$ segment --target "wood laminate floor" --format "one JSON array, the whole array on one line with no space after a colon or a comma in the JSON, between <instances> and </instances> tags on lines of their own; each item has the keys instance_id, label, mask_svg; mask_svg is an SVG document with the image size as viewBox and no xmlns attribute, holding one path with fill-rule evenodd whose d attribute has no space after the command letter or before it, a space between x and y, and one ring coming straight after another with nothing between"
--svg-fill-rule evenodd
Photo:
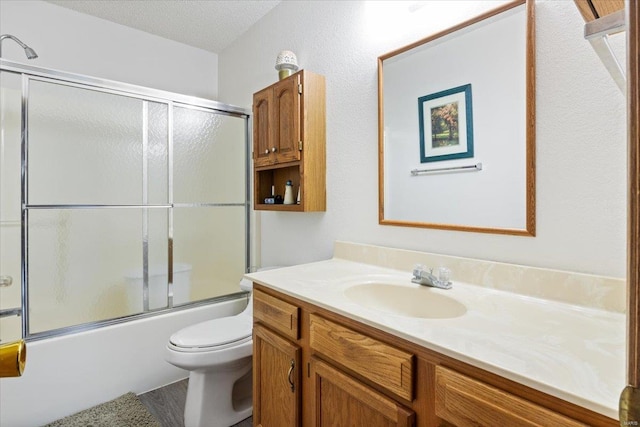
<instances>
[{"instance_id":1,"label":"wood laminate floor","mask_svg":"<svg viewBox=\"0 0 640 427\"><path fill-rule=\"evenodd\" d=\"M143 394L138 396L142 403L146 406L150 413L156 417L163 427L184 427L183 415L188 383L188 379L186 379ZM253 427L252 417L251 417L231 427Z\"/></svg>"}]
</instances>

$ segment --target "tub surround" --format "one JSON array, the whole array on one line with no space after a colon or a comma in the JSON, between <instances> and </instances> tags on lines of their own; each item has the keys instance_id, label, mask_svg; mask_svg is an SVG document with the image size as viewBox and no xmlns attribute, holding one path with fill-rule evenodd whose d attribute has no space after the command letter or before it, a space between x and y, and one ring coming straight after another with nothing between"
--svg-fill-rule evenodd
<instances>
[{"instance_id":1,"label":"tub surround","mask_svg":"<svg viewBox=\"0 0 640 427\"><path fill-rule=\"evenodd\" d=\"M617 419L619 394L625 385L625 316L622 311L624 291L623 280L403 250L336 241L333 259L246 275L248 279L288 295L399 337L408 341L612 418ZM365 307L346 297L344 291L355 284L379 282L411 287L411 269L416 262L435 267L445 265L453 271L453 288L449 290L432 289L453 298L466 305L467 311L463 316L446 319L421 319L391 314Z\"/></svg>"}]
</instances>

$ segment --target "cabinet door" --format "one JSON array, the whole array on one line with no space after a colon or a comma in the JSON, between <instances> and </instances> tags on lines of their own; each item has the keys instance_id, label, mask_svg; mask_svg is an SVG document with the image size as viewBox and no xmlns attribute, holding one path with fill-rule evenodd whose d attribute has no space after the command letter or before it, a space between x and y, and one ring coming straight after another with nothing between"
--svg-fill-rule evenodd
<instances>
[{"instance_id":1,"label":"cabinet door","mask_svg":"<svg viewBox=\"0 0 640 427\"><path fill-rule=\"evenodd\" d=\"M273 85L273 111L274 141L276 162L280 163L300 160L299 142L301 141L301 117L300 94L298 90L300 80L300 75L299 74L283 80Z\"/></svg>"},{"instance_id":2,"label":"cabinet door","mask_svg":"<svg viewBox=\"0 0 640 427\"><path fill-rule=\"evenodd\" d=\"M341 427L345 426L364 427L374 426L379 427L410 427L415 425L415 413L382 394L377 392L318 359L311 359L311 373L313 394L312 427Z\"/></svg>"},{"instance_id":3,"label":"cabinet door","mask_svg":"<svg viewBox=\"0 0 640 427\"><path fill-rule=\"evenodd\" d=\"M255 323L253 333L254 348L253 359L253 403L254 407L253 418L255 427L298 427L300 423L300 399L301 395L300 380L300 368L301 352L300 347L262 326Z\"/></svg>"},{"instance_id":4,"label":"cabinet door","mask_svg":"<svg viewBox=\"0 0 640 427\"><path fill-rule=\"evenodd\" d=\"M569 418L475 379L441 366L435 366L435 415L458 427L501 426L540 427L587 427L585 424Z\"/></svg>"},{"instance_id":5,"label":"cabinet door","mask_svg":"<svg viewBox=\"0 0 640 427\"><path fill-rule=\"evenodd\" d=\"M261 166L271 164L272 148L275 147L273 140L273 131L270 122L270 116L273 105L273 89L271 86L254 94L253 99L253 152L254 162L256 166Z\"/></svg>"}]
</instances>

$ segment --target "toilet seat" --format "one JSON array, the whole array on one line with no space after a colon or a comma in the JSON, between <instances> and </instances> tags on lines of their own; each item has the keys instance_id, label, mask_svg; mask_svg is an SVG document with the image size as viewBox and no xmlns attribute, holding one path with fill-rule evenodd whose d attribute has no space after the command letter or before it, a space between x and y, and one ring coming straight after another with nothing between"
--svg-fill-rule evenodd
<instances>
[{"instance_id":1,"label":"toilet seat","mask_svg":"<svg viewBox=\"0 0 640 427\"><path fill-rule=\"evenodd\" d=\"M233 316L215 319L196 324L183 329L172 335L169 340L169 344L174 350L185 352L214 351L236 346L252 340L252 318L249 316Z\"/></svg>"}]
</instances>

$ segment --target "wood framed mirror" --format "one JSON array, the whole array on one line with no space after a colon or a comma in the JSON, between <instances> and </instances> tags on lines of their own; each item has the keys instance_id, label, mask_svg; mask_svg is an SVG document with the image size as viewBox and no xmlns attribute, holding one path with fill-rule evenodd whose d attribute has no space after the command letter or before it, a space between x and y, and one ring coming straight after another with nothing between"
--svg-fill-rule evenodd
<instances>
[{"instance_id":1,"label":"wood framed mirror","mask_svg":"<svg viewBox=\"0 0 640 427\"><path fill-rule=\"evenodd\" d=\"M379 224L529 236L535 236L535 39L534 0L516 0L467 21L379 57L378 64L379 204Z\"/></svg>"}]
</instances>

